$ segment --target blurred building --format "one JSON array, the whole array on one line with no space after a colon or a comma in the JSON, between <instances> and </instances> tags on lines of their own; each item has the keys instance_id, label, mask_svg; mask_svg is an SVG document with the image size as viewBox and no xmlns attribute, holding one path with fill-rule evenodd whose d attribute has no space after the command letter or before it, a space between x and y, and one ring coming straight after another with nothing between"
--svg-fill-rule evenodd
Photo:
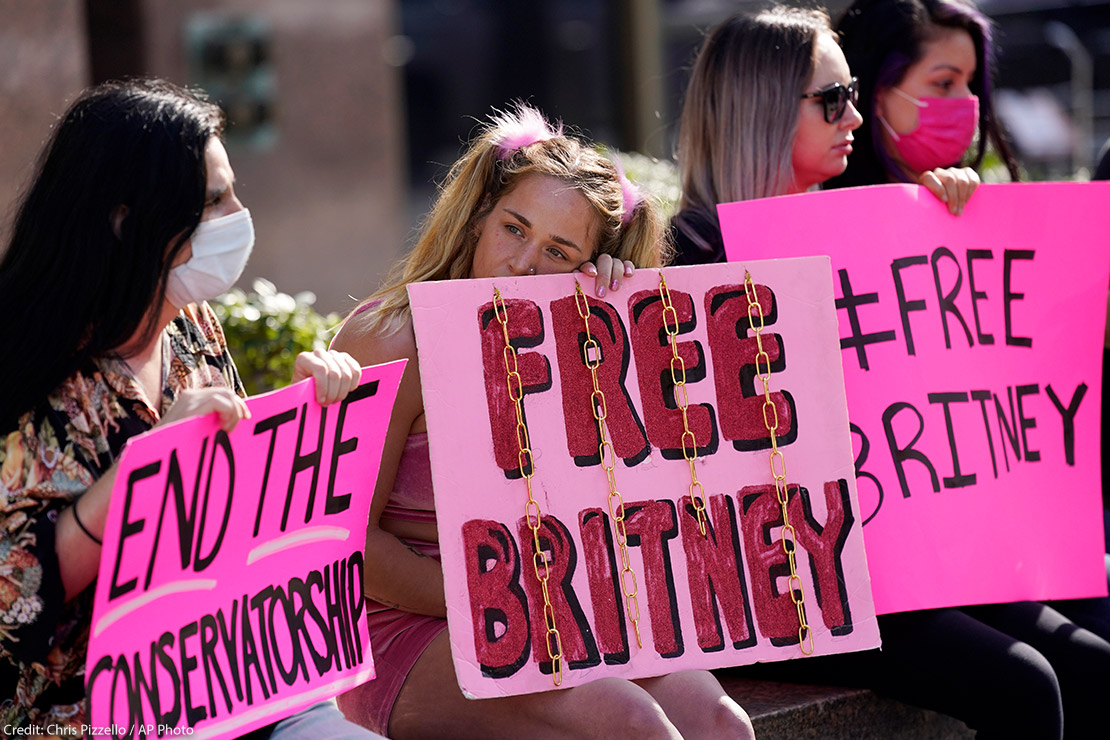
<instances>
[{"instance_id":1,"label":"blurred building","mask_svg":"<svg viewBox=\"0 0 1110 740\"><path fill-rule=\"evenodd\" d=\"M676 123L693 59L708 29L733 12L766 6L762 0L327 0L0 0L0 209L11 203L53 121L70 97L87 84L122 75L147 74L205 87L229 113L228 144L243 199L255 214L259 240L247 274L268 277L283 291L314 290L324 310L343 310L370 291L410 239L440 180L482 118L516 99L526 100L605 144L665 158L673 154ZM997 24L999 108L1032 175L1063 178L1092 163L1099 147L1110 135L1110 0L981 0L980 6ZM823 2L835 20L850 0Z\"/></svg>"},{"instance_id":2,"label":"blurred building","mask_svg":"<svg viewBox=\"0 0 1110 740\"><path fill-rule=\"evenodd\" d=\"M1105 0L982 0L979 5L996 23L999 52L998 66L999 114L1012 135L1021 160L1035 178L1055 179L1093 169L1099 150L1110 137L1110 3Z\"/></svg>"},{"instance_id":3,"label":"blurred building","mask_svg":"<svg viewBox=\"0 0 1110 740\"><path fill-rule=\"evenodd\" d=\"M764 0L545 0L536 3L513 0L400 0L401 28L399 63L403 64L410 143L409 170L413 187L424 188L454 161L477 121L514 100L523 99L608 145L661 157L673 155L675 124L692 61L708 29L732 13L769 4ZM834 13L848 4L846 0L821 3Z\"/></svg>"},{"instance_id":4,"label":"blurred building","mask_svg":"<svg viewBox=\"0 0 1110 740\"><path fill-rule=\"evenodd\" d=\"M125 76L150 75L204 88L221 103L229 119L227 142L240 196L253 213L257 234L256 247L242 284L257 276L268 277L284 292L315 291L322 310L345 310L375 287L381 273L398 257L407 231L401 86L397 68L386 60L388 41L396 35L397 7L395 0L330 0L324 3L277 0L0 0L0 163L0 201L6 209L31 174L31 164L54 121L77 92L88 84Z\"/></svg>"},{"instance_id":5,"label":"blurred building","mask_svg":"<svg viewBox=\"0 0 1110 740\"><path fill-rule=\"evenodd\" d=\"M479 117L515 98L524 98L615 147L666 157L673 154L676 123L693 59L708 30L732 13L767 6L766 0L548 0L528 3L509 0L401 0L401 41L410 136L409 165L412 187L430 192L428 182L444 173ZM1092 163L1101 144L1110 137L1110 3L1106 0L980 0L979 7L996 22L997 84L1000 113L1010 129L1020 157L1034 178L1063 178ZM851 1L786 0L791 5L826 7L834 21Z\"/></svg>"}]
</instances>

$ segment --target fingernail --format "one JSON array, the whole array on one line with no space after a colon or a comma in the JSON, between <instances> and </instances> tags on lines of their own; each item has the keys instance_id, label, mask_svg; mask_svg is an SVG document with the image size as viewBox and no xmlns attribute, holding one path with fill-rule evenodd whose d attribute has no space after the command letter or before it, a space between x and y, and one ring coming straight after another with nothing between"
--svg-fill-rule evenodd
<instances>
[{"instance_id":1,"label":"fingernail","mask_svg":"<svg viewBox=\"0 0 1110 740\"><path fill-rule=\"evenodd\" d=\"M633 268L629 266L626 266L624 272L625 276L627 277L631 277L633 273Z\"/></svg>"},{"instance_id":2,"label":"fingernail","mask_svg":"<svg viewBox=\"0 0 1110 740\"><path fill-rule=\"evenodd\" d=\"M597 290L597 294L599 298L605 296L606 292L606 290L604 286L599 286Z\"/></svg>"},{"instance_id":3,"label":"fingernail","mask_svg":"<svg viewBox=\"0 0 1110 740\"><path fill-rule=\"evenodd\" d=\"M611 282L610 289L615 290L617 290L619 286L619 282L615 279Z\"/></svg>"}]
</instances>

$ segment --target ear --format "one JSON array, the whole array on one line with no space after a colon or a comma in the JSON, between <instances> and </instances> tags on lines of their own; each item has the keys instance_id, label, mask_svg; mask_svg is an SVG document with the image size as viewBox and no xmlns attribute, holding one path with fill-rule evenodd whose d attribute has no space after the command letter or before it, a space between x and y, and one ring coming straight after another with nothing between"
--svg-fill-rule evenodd
<instances>
[{"instance_id":1,"label":"ear","mask_svg":"<svg viewBox=\"0 0 1110 740\"><path fill-rule=\"evenodd\" d=\"M129 211L126 205L121 204L114 209L110 216L110 221L113 232L117 239L122 240L122 224Z\"/></svg>"}]
</instances>

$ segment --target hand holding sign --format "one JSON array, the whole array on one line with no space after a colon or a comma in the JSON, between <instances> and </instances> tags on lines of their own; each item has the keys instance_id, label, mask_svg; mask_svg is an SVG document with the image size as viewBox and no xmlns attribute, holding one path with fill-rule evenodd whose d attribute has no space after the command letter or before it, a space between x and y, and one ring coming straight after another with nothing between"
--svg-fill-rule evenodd
<instances>
[{"instance_id":1,"label":"hand holding sign","mask_svg":"<svg viewBox=\"0 0 1110 740\"><path fill-rule=\"evenodd\" d=\"M240 420L250 418L250 411L245 401L228 388L220 387L188 389L182 391L158 425L163 426L187 419L214 413L218 416L219 427L224 431L229 433L233 431Z\"/></svg>"}]
</instances>

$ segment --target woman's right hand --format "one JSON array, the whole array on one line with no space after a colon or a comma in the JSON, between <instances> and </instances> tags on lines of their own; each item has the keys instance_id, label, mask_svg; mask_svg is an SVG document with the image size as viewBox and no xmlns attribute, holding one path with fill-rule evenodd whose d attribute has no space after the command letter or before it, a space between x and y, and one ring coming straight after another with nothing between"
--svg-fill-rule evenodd
<instances>
[{"instance_id":1,"label":"woman's right hand","mask_svg":"<svg viewBox=\"0 0 1110 740\"><path fill-rule=\"evenodd\" d=\"M231 433L241 419L250 418L250 412L243 399L227 387L211 387L205 388L183 390L158 424L166 424L215 412L219 418L220 427L226 432Z\"/></svg>"},{"instance_id":2,"label":"woman's right hand","mask_svg":"<svg viewBox=\"0 0 1110 740\"><path fill-rule=\"evenodd\" d=\"M595 292L598 298L604 297L607 290L615 291L619 289L622 278L631 278L635 272L634 262L615 259L611 255L603 253L598 256L594 262L588 261L582 264L578 269L587 276L595 277Z\"/></svg>"},{"instance_id":3,"label":"woman's right hand","mask_svg":"<svg viewBox=\"0 0 1110 740\"><path fill-rule=\"evenodd\" d=\"M925 172L919 178L919 183L927 188L940 200L946 204L950 213L957 216L961 214L964 207L980 183L980 178L973 168L940 168Z\"/></svg>"}]
</instances>

